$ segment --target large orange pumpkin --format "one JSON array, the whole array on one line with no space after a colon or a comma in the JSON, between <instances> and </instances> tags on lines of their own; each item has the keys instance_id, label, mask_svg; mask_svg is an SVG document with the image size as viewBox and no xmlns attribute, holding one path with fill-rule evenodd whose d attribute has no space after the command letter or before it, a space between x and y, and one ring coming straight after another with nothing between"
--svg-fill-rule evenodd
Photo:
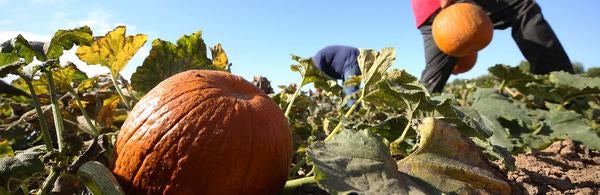
<instances>
[{"instance_id":1,"label":"large orange pumpkin","mask_svg":"<svg viewBox=\"0 0 600 195\"><path fill-rule=\"evenodd\" d=\"M479 6L469 3L456 3L442 10L435 18L432 25L432 33L434 41L441 51L451 56L458 57L466 56L477 52L487 46L491 41L493 34L493 25L491 20Z\"/></svg>"},{"instance_id":2,"label":"large orange pumpkin","mask_svg":"<svg viewBox=\"0 0 600 195\"><path fill-rule=\"evenodd\" d=\"M243 78L219 71L192 70L177 74L163 81L142 98L133 108L118 135L116 145L116 160L113 172L129 194L278 194L282 190L287 178L287 174L292 158L292 145L289 127L286 119L278 106L265 94Z\"/></svg>"},{"instance_id":3,"label":"large orange pumpkin","mask_svg":"<svg viewBox=\"0 0 600 195\"><path fill-rule=\"evenodd\" d=\"M472 69L474 66L477 60L477 53L471 55L460 57L458 57L455 65L453 69L452 74L458 75L456 74L464 73Z\"/></svg>"}]
</instances>

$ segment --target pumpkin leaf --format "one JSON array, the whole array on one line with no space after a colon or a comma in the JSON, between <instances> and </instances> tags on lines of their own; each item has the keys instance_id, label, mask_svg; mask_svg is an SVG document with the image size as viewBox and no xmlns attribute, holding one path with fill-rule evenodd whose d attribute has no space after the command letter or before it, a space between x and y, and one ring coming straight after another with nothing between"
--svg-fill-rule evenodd
<instances>
[{"instance_id":1,"label":"pumpkin leaf","mask_svg":"<svg viewBox=\"0 0 600 195\"><path fill-rule=\"evenodd\" d=\"M24 60L22 64L25 65L30 63L33 61L34 57L41 61L46 61L46 56L44 55L43 46L41 47L38 45L31 45L35 42L30 42L26 40L23 36L19 34L14 38L10 40L10 42L3 44L3 47L1 48L2 56L0 59L0 65L13 64L16 58L23 58ZM10 56L3 56L8 55Z\"/></svg>"},{"instance_id":2,"label":"pumpkin leaf","mask_svg":"<svg viewBox=\"0 0 600 195\"><path fill-rule=\"evenodd\" d=\"M212 62L213 66L217 67L217 69L221 70L225 70L230 71L229 68L230 64L227 56L220 43L219 43L211 47L210 48L210 49L212 57Z\"/></svg>"},{"instance_id":3,"label":"pumpkin leaf","mask_svg":"<svg viewBox=\"0 0 600 195\"><path fill-rule=\"evenodd\" d=\"M298 56L292 54L291 56L292 60L298 62L290 67L292 71L297 72L302 76L302 82L300 83L300 87L313 83L315 87L323 90L331 95L337 95L341 94L342 87L338 85L336 80L330 77L317 68L314 64L312 58L302 58Z\"/></svg>"},{"instance_id":4,"label":"pumpkin leaf","mask_svg":"<svg viewBox=\"0 0 600 195\"><path fill-rule=\"evenodd\" d=\"M108 98L103 101L103 105L98 114L96 118L96 119L102 127L109 127L111 126L115 116L115 112L117 107L120 100L119 96L113 96L109 98Z\"/></svg>"},{"instance_id":5,"label":"pumpkin leaf","mask_svg":"<svg viewBox=\"0 0 600 195\"><path fill-rule=\"evenodd\" d=\"M221 70L225 70L225 67L219 66L214 66L211 61L207 56L206 45L202 38L202 33L199 31L189 35L185 35L179 39L178 39L176 44L159 39L153 41L149 56L145 58L142 66L137 67L136 71L131 77L131 86L137 91L145 93L162 81L171 76L187 70L198 69Z\"/></svg>"},{"instance_id":6,"label":"pumpkin leaf","mask_svg":"<svg viewBox=\"0 0 600 195\"><path fill-rule=\"evenodd\" d=\"M595 93L600 93L600 78L594 78L571 74L566 72L561 71L559 72L551 72L549 76L549 81L556 85L558 87L569 87L580 90L591 89L596 89Z\"/></svg>"},{"instance_id":7,"label":"pumpkin leaf","mask_svg":"<svg viewBox=\"0 0 600 195\"><path fill-rule=\"evenodd\" d=\"M118 26L112 31L108 32L105 36L97 38L90 46L82 46L78 48L76 54L80 59L88 64L98 64L109 68L112 75L117 75L124 68L127 63L145 43L148 36L141 34L133 36L125 36L126 26Z\"/></svg>"},{"instance_id":8,"label":"pumpkin leaf","mask_svg":"<svg viewBox=\"0 0 600 195\"><path fill-rule=\"evenodd\" d=\"M22 64L19 60L18 56L17 56L13 54L4 55L3 53L0 53L0 58L6 57L5 58L7 59L0 59L0 60L5 61L12 61L15 63L0 65L0 78L6 77L8 74L12 74L17 73L17 72L22 66Z\"/></svg>"},{"instance_id":9,"label":"pumpkin leaf","mask_svg":"<svg viewBox=\"0 0 600 195\"><path fill-rule=\"evenodd\" d=\"M512 134L528 133L526 132L517 132L521 129L527 129L528 125L533 123L533 118L529 115L527 110L522 109L521 107L517 106L518 102L512 101L506 97L499 94L493 89L489 88L479 88L473 95L474 100L470 108L471 108L479 113L484 125L493 130L494 134L490 137L492 144L501 146L507 148L509 151L513 149L512 141L510 139ZM517 121L517 124L522 128L506 128L502 125L504 120L513 121Z\"/></svg>"},{"instance_id":10,"label":"pumpkin leaf","mask_svg":"<svg viewBox=\"0 0 600 195\"><path fill-rule=\"evenodd\" d=\"M315 142L308 148L307 153L309 157L315 165L315 178L319 186L331 193L340 193L345 194L349 193L368 194L409 194L431 192L429 188L422 187L406 175L398 171L396 164L389 151L388 147L383 138L366 130L359 131L345 130L329 141L323 142Z\"/></svg>"},{"instance_id":11,"label":"pumpkin leaf","mask_svg":"<svg viewBox=\"0 0 600 195\"><path fill-rule=\"evenodd\" d=\"M46 52L45 53L47 58L52 59L57 59L62 55L64 50L70 50L74 45L85 46L91 44L92 40L92 30L87 26L69 30L61 30L57 31L51 40Z\"/></svg>"},{"instance_id":12,"label":"pumpkin leaf","mask_svg":"<svg viewBox=\"0 0 600 195\"><path fill-rule=\"evenodd\" d=\"M368 94L377 89L377 84L383 77L388 68L395 62L395 49L391 48L382 48L379 52L369 49L361 49L358 56L357 61L360 69L361 69L364 85L362 93L363 95Z\"/></svg>"},{"instance_id":13,"label":"pumpkin leaf","mask_svg":"<svg viewBox=\"0 0 600 195\"><path fill-rule=\"evenodd\" d=\"M445 193L453 194L458 193L496 192L502 194L509 194L511 189L508 183L494 175L493 170L488 161L483 154L475 144L458 130L450 124L431 118L424 118L417 128L421 136L418 149L408 156L397 163L400 171L401 171L429 183Z\"/></svg>"},{"instance_id":14,"label":"pumpkin leaf","mask_svg":"<svg viewBox=\"0 0 600 195\"><path fill-rule=\"evenodd\" d=\"M56 90L60 93L66 93L73 89L72 83L76 82L80 82L87 79L87 75L76 67L72 62L64 67L55 68L51 71ZM48 93L48 79L45 72L31 81L34 87L34 90L39 94L44 94ZM29 89L25 82L22 78L17 78L12 84L17 87L29 93Z\"/></svg>"},{"instance_id":15,"label":"pumpkin leaf","mask_svg":"<svg viewBox=\"0 0 600 195\"><path fill-rule=\"evenodd\" d=\"M591 148L596 150L600 150L600 137L595 133L591 129L590 125L588 125L580 114L573 111L555 111L549 113L545 123L550 127L552 131L550 134L553 137L564 139L571 139L582 142L587 146Z\"/></svg>"},{"instance_id":16,"label":"pumpkin leaf","mask_svg":"<svg viewBox=\"0 0 600 195\"><path fill-rule=\"evenodd\" d=\"M70 63L64 67L57 68L52 70L52 74L55 81L55 86L59 90L68 90L73 88L72 86L74 82L80 82L84 80L88 79L87 75L76 67L76 65L72 63ZM43 76L42 76L40 80L40 81L44 82L47 78Z\"/></svg>"},{"instance_id":17,"label":"pumpkin leaf","mask_svg":"<svg viewBox=\"0 0 600 195\"><path fill-rule=\"evenodd\" d=\"M0 158L0 186L9 187L4 185L11 179L23 180L28 177L32 176L33 174L40 173L44 172L44 165L42 161L39 157L40 155L44 154L45 146L36 146L17 154L13 157L4 157ZM7 190L13 191L9 189Z\"/></svg>"},{"instance_id":18,"label":"pumpkin leaf","mask_svg":"<svg viewBox=\"0 0 600 195\"><path fill-rule=\"evenodd\" d=\"M533 76L524 72L518 67L510 67L506 65L500 64L498 64L494 66L489 68L488 71L494 76L499 79L503 82L505 87L511 87L519 85L522 85L535 79Z\"/></svg>"}]
</instances>

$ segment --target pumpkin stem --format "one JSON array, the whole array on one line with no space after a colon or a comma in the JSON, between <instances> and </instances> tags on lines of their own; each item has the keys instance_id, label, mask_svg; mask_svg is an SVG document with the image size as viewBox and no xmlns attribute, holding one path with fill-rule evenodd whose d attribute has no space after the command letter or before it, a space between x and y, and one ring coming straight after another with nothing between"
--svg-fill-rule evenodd
<instances>
[{"instance_id":1,"label":"pumpkin stem","mask_svg":"<svg viewBox=\"0 0 600 195\"><path fill-rule=\"evenodd\" d=\"M116 75L111 72L111 79L116 91L120 97L121 99L128 111L131 111L132 109L131 105L129 103L123 94L117 82L116 83L117 77L117 75Z\"/></svg>"},{"instance_id":2,"label":"pumpkin stem","mask_svg":"<svg viewBox=\"0 0 600 195\"><path fill-rule=\"evenodd\" d=\"M299 94L301 90L301 87L303 86L298 86L289 103L285 111L284 115L288 120L288 121L290 120L289 115L289 114L294 103L296 98Z\"/></svg>"},{"instance_id":3,"label":"pumpkin stem","mask_svg":"<svg viewBox=\"0 0 600 195\"><path fill-rule=\"evenodd\" d=\"M38 116L38 122L39 122L46 148L49 152L53 150L53 142L51 138L47 122L40 103L39 97L35 91L32 83L31 78L23 74L19 74L20 77L24 80L28 87L30 92L31 100L32 98L32 103L35 108L36 112Z\"/></svg>"},{"instance_id":4,"label":"pumpkin stem","mask_svg":"<svg viewBox=\"0 0 600 195\"><path fill-rule=\"evenodd\" d=\"M312 177L305 177L297 179L287 181L285 184L284 188L284 192L290 191L294 189L302 186L308 184L313 184L317 182L315 178L315 177L310 176Z\"/></svg>"},{"instance_id":5,"label":"pumpkin stem","mask_svg":"<svg viewBox=\"0 0 600 195\"><path fill-rule=\"evenodd\" d=\"M325 139L325 141L331 140L333 136L338 133L342 130L343 123L343 119L346 118L348 118L356 109L362 100L364 96L361 96L358 100L354 102L348 111L340 118L339 122L334 129Z\"/></svg>"}]
</instances>

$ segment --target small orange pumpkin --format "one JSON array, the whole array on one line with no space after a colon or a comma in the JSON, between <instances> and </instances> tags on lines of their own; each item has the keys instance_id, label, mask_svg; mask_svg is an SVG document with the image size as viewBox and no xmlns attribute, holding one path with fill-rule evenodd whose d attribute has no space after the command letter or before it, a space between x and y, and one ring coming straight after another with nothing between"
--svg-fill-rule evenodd
<instances>
[{"instance_id":1,"label":"small orange pumpkin","mask_svg":"<svg viewBox=\"0 0 600 195\"><path fill-rule=\"evenodd\" d=\"M472 69L474 66L477 60L477 53L471 55L460 57L458 57L455 65L453 69L452 74L456 75L462 73L464 73Z\"/></svg>"},{"instance_id":2,"label":"small orange pumpkin","mask_svg":"<svg viewBox=\"0 0 600 195\"><path fill-rule=\"evenodd\" d=\"M491 20L483 10L479 6L469 3L455 3L442 10L435 18L432 25L432 33L434 41L441 51L451 56L458 57L466 56L477 52L487 46L491 41L493 34L493 25Z\"/></svg>"},{"instance_id":3,"label":"small orange pumpkin","mask_svg":"<svg viewBox=\"0 0 600 195\"><path fill-rule=\"evenodd\" d=\"M129 194L278 194L282 190L287 178L288 169L292 160L292 143L288 123L279 107L264 93L242 78L226 72L205 70L192 70L177 74L163 81L142 98L135 106L119 132L115 146L116 160L113 172Z\"/></svg>"}]
</instances>

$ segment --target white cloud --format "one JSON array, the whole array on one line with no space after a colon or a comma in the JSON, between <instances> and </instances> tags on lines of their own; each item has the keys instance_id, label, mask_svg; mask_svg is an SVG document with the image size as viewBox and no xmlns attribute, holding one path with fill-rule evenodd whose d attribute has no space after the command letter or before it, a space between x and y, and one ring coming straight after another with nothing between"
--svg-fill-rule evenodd
<instances>
[{"instance_id":1,"label":"white cloud","mask_svg":"<svg viewBox=\"0 0 600 195\"><path fill-rule=\"evenodd\" d=\"M66 23L67 28L73 28L82 26L86 25L90 27L94 33L94 36L103 35L112 30L116 27L120 25L127 26L128 32L135 31L135 26L131 25L128 25L123 22L115 22L112 16L109 12L101 10L93 10L95 11L90 11L86 17L82 19L76 20L70 20L70 16L65 13L58 13L54 14L54 18L52 24L58 24L63 25Z\"/></svg>"},{"instance_id":2,"label":"white cloud","mask_svg":"<svg viewBox=\"0 0 600 195\"><path fill-rule=\"evenodd\" d=\"M98 65L88 65L77 57L75 53L78 47L76 46L75 46L69 50L65 51L64 52L62 56L60 58L61 65L64 65L70 62L74 63L80 70L86 73L89 77L96 76L96 75L109 73L109 69L106 67Z\"/></svg>"},{"instance_id":3,"label":"white cloud","mask_svg":"<svg viewBox=\"0 0 600 195\"><path fill-rule=\"evenodd\" d=\"M5 41L13 38L19 35L20 34L24 36L28 41L47 41L51 38L49 36L45 35L41 35L33 33L28 32L16 31L4 31L0 32L0 42L4 42Z\"/></svg>"}]
</instances>

